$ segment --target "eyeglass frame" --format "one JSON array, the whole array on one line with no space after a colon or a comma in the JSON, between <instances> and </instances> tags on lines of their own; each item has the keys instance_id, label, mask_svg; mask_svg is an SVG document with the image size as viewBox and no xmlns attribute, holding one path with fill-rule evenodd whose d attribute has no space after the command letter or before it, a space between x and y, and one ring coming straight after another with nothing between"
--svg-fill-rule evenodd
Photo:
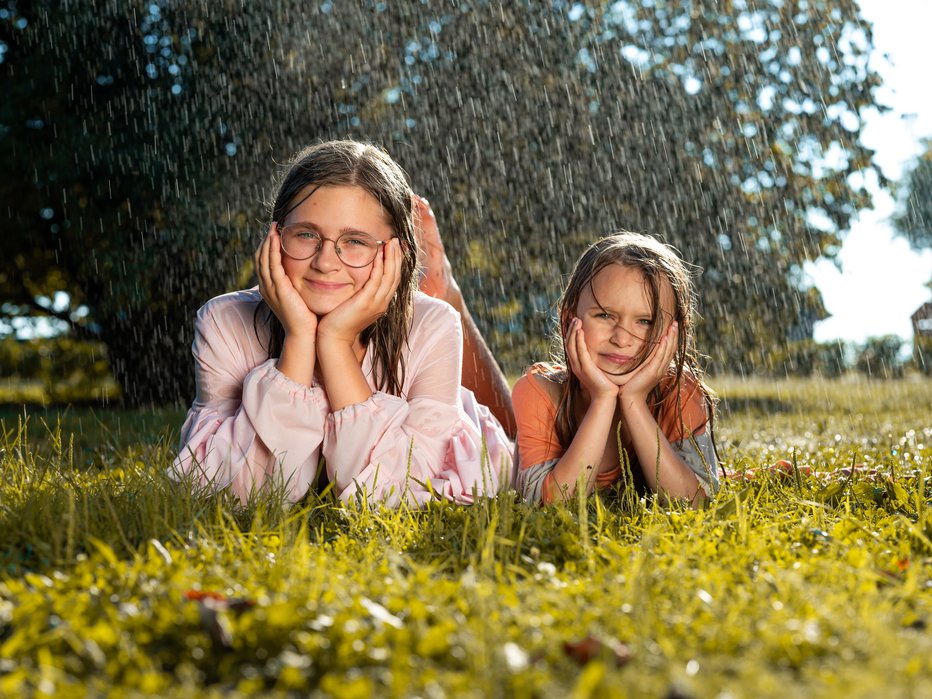
<instances>
[{"instance_id":1,"label":"eyeglass frame","mask_svg":"<svg viewBox=\"0 0 932 699\"><path fill-rule=\"evenodd\" d=\"M335 252L338 258L345 265L355 269L359 269L373 263L377 256L380 247L389 243L391 239L387 240L378 240L373 238L373 242L377 245L375 252L371 260L361 265L357 265L351 264L344 260L341 254L338 242L343 237L354 235L354 233L347 232L339 236L336 240L322 236L321 234L315 231L319 241L317 249L310 255L306 257L298 257L288 252L284 244L284 237L281 233L283 228L287 229L290 225L277 222L276 227L279 232L280 242L280 247L283 253L295 260L300 261L308 260L320 253L324 242L331 242L334 246ZM373 237L368 234L363 234L369 237Z\"/></svg>"}]
</instances>

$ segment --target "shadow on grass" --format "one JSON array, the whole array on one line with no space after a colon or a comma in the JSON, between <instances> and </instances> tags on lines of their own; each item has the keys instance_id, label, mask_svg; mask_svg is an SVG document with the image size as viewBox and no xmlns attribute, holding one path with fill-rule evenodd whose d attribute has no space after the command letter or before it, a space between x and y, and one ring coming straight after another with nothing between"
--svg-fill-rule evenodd
<instances>
[{"instance_id":1,"label":"shadow on grass","mask_svg":"<svg viewBox=\"0 0 932 699\"><path fill-rule=\"evenodd\" d=\"M28 440L31 449L42 452L54 449L59 439L56 435L67 435L64 448L72 439L76 465L89 465L97 456L112 455L132 449L160 444L176 445L178 432L186 411L178 407L135 409L112 407L102 404L81 404L43 407L1 405L0 410L0 429L4 434L19 433L25 427L24 440Z\"/></svg>"}]
</instances>

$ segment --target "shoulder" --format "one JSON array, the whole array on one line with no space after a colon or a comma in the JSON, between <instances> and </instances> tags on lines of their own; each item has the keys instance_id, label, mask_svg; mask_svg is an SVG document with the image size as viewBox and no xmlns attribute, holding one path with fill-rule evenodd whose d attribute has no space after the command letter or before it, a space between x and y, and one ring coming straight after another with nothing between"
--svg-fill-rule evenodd
<instances>
[{"instance_id":1,"label":"shoulder","mask_svg":"<svg viewBox=\"0 0 932 699\"><path fill-rule=\"evenodd\" d=\"M417 291L414 296L413 309L413 317L415 321L426 319L440 318L448 321L459 321L460 314L447 302Z\"/></svg>"},{"instance_id":2,"label":"shoulder","mask_svg":"<svg viewBox=\"0 0 932 699\"><path fill-rule=\"evenodd\" d=\"M452 332L460 337L462 333L459 312L446 302L417 291L414 298L411 326L411 334L422 333Z\"/></svg>"},{"instance_id":3,"label":"shoulder","mask_svg":"<svg viewBox=\"0 0 932 699\"><path fill-rule=\"evenodd\" d=\"M533 365L516 381L512 392L513 398L516 402L537 401L544 399L555 406L559 403L562 387L566 380L566 371L561 365L545 362L538 362Z\"/></svg>"},{"instance_id":4,"label":"shoulder","mask_svg":"<svg viewBox=\"0 0 932 699\"><path fill-rule=\"evenodd\" d=\"M210 319L216 322L242 320L247 320L251 325L256 310L262 300L257 287L234 291L217 296L206 302L197 312L198 321Z\"/></svg>"},{"instance_id":5,"label":"shoulder","mask_svg":"<svg viewBox=\"0 0 932 699\"><path fill-rule=\"evenodd\" d=\"M256 312L262 300L257 287L228 293L213 298L204 304L196 314L196 335L204 340L223 338L224 342L234 344L243 348L249 347L255 349L262 346L267 342L269 330L264 313L261 318L256 318Z\"/></svg>"}]
</instances>

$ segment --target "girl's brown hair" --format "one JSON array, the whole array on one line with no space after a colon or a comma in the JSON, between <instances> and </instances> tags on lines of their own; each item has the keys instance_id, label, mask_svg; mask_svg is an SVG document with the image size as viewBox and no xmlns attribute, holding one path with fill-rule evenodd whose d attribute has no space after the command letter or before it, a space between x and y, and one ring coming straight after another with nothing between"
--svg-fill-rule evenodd
<instances>
[{"instance_id":1,"label":"girl's brown hair","mask_svg":"<svg viewBox=\"0 0 932 699\"><path fill-rule=\"evenodd\" d=\"M385 151L371 144L352 141L329 141L305 148L293 158L280 184L270 212L272 221L279 222L305 197L321 186L354 186L363 189L381 204L389 219L395 236L399 238L403 255L400 283L385 314L362 332L361 339L364 345L372 341L374 357L372 362L376 387L394 395L400 395L405 373L402 350L407 340L413 309L414 294L417 288L417 269L418 247L415 235L411 189L404 171ZM271 332L268 349L270 359L281 355L284 338L284 327L264 301L256 309L255 319L257 326L263 313Z\"/></svg>"},{"instance_id":2,"label":"girl's brown hair","mask_svg":"<svg viewBox=\"0 0 932 699\"><path fill-rule=\"evenodd\" d=\"M568 335L583 290L591 287L593 278L603 269L614 264L639 270L643 274L649 294L652 316L650 333L640 353L632 363L631 372L643 363L662 335L666 326L661 305L664 283L668 282L673 296L673 320L679 324L678 331L674 381L654 387L648 399L649 407L656 420L666 399L675 391L679 402L684 372L688 372L696 382L704 397L709 417L709 430L714 442L713 426L715 402L714 392L703 382L695 340L696 301L690 270L673 248L645 235L627 232L620 232L596 241L580 257L558 302L558 333L554 343L563 351L559 361L566 357L565 339ZM563 377L556 419L556 435L562 447L567 450L579 426L578 412L582 389L579 379L567 368ZM677 402L676 415L682 412Z\"/></svg>"}]
</instances>

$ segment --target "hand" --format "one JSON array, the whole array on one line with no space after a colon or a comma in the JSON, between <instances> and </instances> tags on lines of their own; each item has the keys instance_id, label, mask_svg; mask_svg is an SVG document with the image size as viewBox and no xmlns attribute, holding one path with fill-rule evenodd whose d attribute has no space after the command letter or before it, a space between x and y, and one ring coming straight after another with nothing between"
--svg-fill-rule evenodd
<instances>
[{"instance_id":1,"label":"hand","mask_svg":"<svg viewBox=\"0 0 932 699\"><path fill-rule=\"evenodd\" d=\"M368 279L362 287L348 299L342 302L323 317L318 326L318 343L330 343L345 344L352 347L363 330L384 315L400 283L402 261L403 257L399 239L393 238L384 246L382 251L376 256Z\"/></svg>"},{"instance_id":2,"label":"hand","mask_svg":"<svg viewBox=\"0 0 932 699\"><path fill-rule=\"evenodd\" d=\"M415 224L415 233L419 247L423 254L423 268L419 286L420 290L427 295L447 301L456 307L455 299L461 296L458 285L453 276L452 267L446 255L439 232L436 219L428 202L425 198L415 195L412 199Z\"/></svg>"},{"instance_id":3,"label":"hand","mask_svg":"<svg viewBox=\"0 0 932 699\"><path fill-rule=\"evenodd\" d=\"M677 347L678 323L673 321L666 331L643 363L633 371L620 377L621 381L618 388L618 396L623 408L625 402L646 401L648 394L663 379L676 352Z\"/></svg>"},{"instance_id":4,"label":"hand","mask_svg":"<svg viewBox=\"0 0 932 699\"><path fill-rule=\"evenodd\" d=\"M565 344L568 363L571 371L576 375L584 389L588 392L591 402L595 402L599 399L609 399L614 400L619 390L618 386L595 364L586 345L581 320L573 317Z\"/></svg>"},{"instance_id":5,"label":"hand","mask_svg":"<svg viewBox=\"0 0 932 699\"><path fill-rule=\"evenodd\" d=\"M277 230L277 224L273 223L254 256L260 294L272 311L283 325L286 335L315 337L318 323L317 316L308 307L282 267L280 236Z\"/></svg>"}]
</instances>

